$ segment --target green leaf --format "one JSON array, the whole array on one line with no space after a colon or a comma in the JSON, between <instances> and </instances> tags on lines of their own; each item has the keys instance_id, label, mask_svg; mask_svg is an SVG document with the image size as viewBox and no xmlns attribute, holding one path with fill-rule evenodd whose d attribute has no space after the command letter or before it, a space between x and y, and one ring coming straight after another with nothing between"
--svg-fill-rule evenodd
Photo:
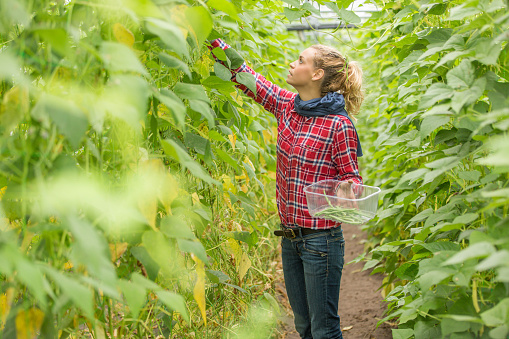
<instances>
[{"instance_id":1,"label":"green leaf","mask_svg":"<svg viewBox=\"0 0 509 339\"><path fill-rule=\"evenodd\" d=\"M221 149L217 148L216 147L215 151L220 158L225 162L233 167L237 172L239 171L238 160L234 158L228 153Z\"/></svg>"},{"instance_id":2,"label":"green leaf","mask_svg":"<svg viewBox=\"0 0 509 339\"><path fill-rule=\"evenodd\" d=\"M221 11L225 12L229 17L234 19L235 20L240 20L237 13L236 7L230 1L224 0L208 0L207 5Z\"/></svg>"},{"instance_id":3,"label":"green leaf","mask_svg":"<svg viewBox=\"0 0 509 339\"><path fill-rule=\"evenodd\" d=\"M492 254L488 257L480 262L476 267L476 270L482 271L505 266L509 263L509 251L507 250L501 250Z\"/></svg>"},{"instance_id":4,"label":"green leaf","mask_svg":"<svg viewBox=\"0 0 509 339\"><path fill-rule=\"evenodd\" d=\"M490 165L500 167L505 166L509 166L509 155L507 151L507 145L509 145L509 137L501 135L493 137L490 141L488 146L492 153L486 157L475 161L479 163L485 165Z\"/></svg>"},{"instance_id":5,"label":"green leaf","mask_svg":"<svg viewBox=\"0 0 509 339\"><path fill-rule=\"evenodd\" d=\"M164 305L177 312L181 315L186 322L190 322L188 311L185 303L185 299L181 295L167 291L158 290L156 294L158 298Z\"/></svg>"},{"instance_id":6,"label":"green leaf","mask_svg":"<svg viewBox=\"0 0 509 339\"><path fill-rule=\"evenodd\" d=\"M307 11L301 9L284 7L284 14L288 19L290 22L293 21L297 20L306 15Z\"/></svg>"},{"instance_id":7,"label":"green leaf","mask_svg":"<svg viewBox=\"0 0 509 339\"><path fill-rule=\"evenodd\" d=\"M53 29L37 29L33 31L37 35L45 42L48 48L50 47L59 53L60 55L65 56L69 51L70 46L69 45L69 38L66 31L61 28L57 28Z\"/></svg>"},{"instance_id":8,"label":"green leaf","mask_svg":"<svg viewBox=\"0 0 509 339\"><path fill-rule=\"evenodd\" d=\"M139 73L143 75L148 76L148 72L138 59L134 53L132 49L125 45L120 43L112 42L106 42L106 41L101 44L100 53L105 66L110 72L119 72L123 71Z\"/></svg>"},{"instance_id":9,"label":"green leaf","mask_svg":"<svg viewBox=\"0 0 509 339\"><path fill-rule=\"evenodd\" d=\"M459 223L465 224L469 224L476 220L479 216L478 213L466 213L466 214L456 217L453 221L454 224Z\"/></svg>"},{"instance_id":10,"label":"green leaf","mask_svg":"<svg viewBox=\"0 0 509 339\"><path fill-rule=\"evenodd\" d=\"M215 119L214 112L209 105L209 104L203 101L199 100L189 100L189 104L191 109L195 111L200 113L202 116L208 120L209 126L210 129L214 128L215 124Z\"/></svg>"},{"instance_id":11,"label":"green leaf","mask_svg":"<svg viewBox=\"0 0 509 339\"><path fill-rule=\"evenodd\" d=\"M167 237L174 238L194 239L196 238L194 234L187 225L185 221L184 221L178 217L174 216L165 216L161 221L161 230Z\"/></svg>"},{"instance_id":12,"label":"green leaf","mask_svg":"<svg viewBox=\"0 0 509 339\"><path fill-rule=\"evenodd\" d=\"M209 12L205 7L199 6L194 6L192 7L188 7L185 11L185 15L188 22L192 28L192 32L194 37L197 42L198 47L200 48L204 41L205 41L212 30L213 22L212 18Z\"/></svg>"},{"instance_id":13,"label":"green leaf","mask_svg":"<svg viewBox=\"0 0 509 339\"><path fill-rule=\"evenodd\" d=\"M173 90L176 95L182 99L195 100L200 100L210 104L210 100L204 90L202 85L184 83L180 82L175 85Z\"/></svg>"},{"instance_id":14,"label":"green leaf","mask_svg":"<svg viewBox=\"0 0 509 339\"><path fill-rule=\"evenodd\" d=\"M32 111L32 116L42 122L46 116L50 117L56 125L61 133L66 137L73 148L77 148L79 145L88 127L88 119L84 113L74 102L49 94L44 93L41 97Z\"/></svg>"},{"instance_id":15,"label":"green leaf","mask_svg":"<svg viewBox=\"0 0 509 339\"><path fill-rule=\"evenodd\" d=\"M469 330L470 328L470 323L463 320L458 320L450 318L443 318L441 322L441 327L442 335L445 337L451 334L451 333L464 332Z\"/></svg>"},{"instance_id":16,"label":"green leaf","mask_svg":"<svg viewBox=\"0 0 509 339\"><path fill-rule=\"evenodd\" d=\"M169 109L175 122L182 132L184 130L186 114L186 108L181 99L177 96L171 91L167 89L161 89L158 95L156 91L157 98Z\"/></svg>"},{"instance_id":17,"label":"green leaf","mask_svg":"<svg viewBox=\"0 0 509 339\"><path fill-rule=\"evenodd\" d=\"M249 89L250 89L255 95L257 91L256 88L256 82L255 78L253 74L248 72L238 72L240 73L236 73L236 79L239 83L244 85Z\"/></svg>"},{"instance_id":18,"label":"green leaf","mask_svg":"<svg viewBox=\"0 0 509 339\"><path fill-rule=\"evenodd\" d=\"M17 272L16 278L25 285L41 305L44 309L47 304L47 297L45 291L45 286L48 284L42 273L40 269L27 259L23 258L18 258L15 263L15 268Z\"/></svg>"},{"instance_id":19,"label":"green leaf","mask_svg":"<svg viewBox=\"0 0 509 339\"><path fill-rule=\"evenodd\" d=\"M294 7L300 7L301 5L299 0L284 0L282 1Z\"/></svg>"},{"instance_id":20,"label":"green leaf","mask_svg":"<svg viewBox=\"0 0 509 339\"><path fill-rule=\"evenodd\" d=\"M428 41L430 45L428 45L428 48L431 48L431 46L442 45L451 38L453 31L451 28L437 28L439 29L434 29L426 36L424 36L424 39Z\"/></svg>"},{"instance_id":21,"label":"green leaf","mask_svg":"<svg viewBox=\"0 0 509 339\"><path fill-rule=\"evenodd\" d=\"M492 39L487 39L476 44L475 49L475 56L476 60L486 65L491 65L496 66L498 58L502 50L501 46L493 41Z\"/></svg>"},{"instance_id":22,"label":"green leaf","mask_svg":"<svg viewBox=\"0 0 509 339\"><path fill-rule=\"evenodd\" d=\"M188 59L190 59L186 41L185 40L180 29L172 23L158 19L154 18L145 18L146 22L146 28L152 33L158 36L168 47L179 55L184 56Z\"/></svg>"},{"instance_id":23,"label":"green leaf","mask_svg":"<svg viewBox=\"0 0 509 339\"><path fill-rule=\"evenodd\" d=\"M414 333L413 329L392 329L392 338L395 339L407 339L411 337Z\"/></svg>"},{"instance_id":24,"label":"green leaf","mask_svg":"<svg viewBox=\"0 0 509 339\"><path fill-rule=\"evenodd\" d=\"M84 264L90 274L96 278L100 279L109 287L114 288L116 281L116 275L114 267L111 261L111 255L108 246L103 237L88 221L74 217L69 217L69 228L73 236L74 241L72 255L73 262Z\"/></svg>"},{"instance_id":25,"label":"green leaf","mask_svg":"<svg viewBox=\"0 0 509 339\"><path fill-rule=\"evenodd\" d=\"M192 78L192 74L190 70L186 63L175 57L169 55L165 53L161 52L160 54L159 52L159 59L166 65L171 68L174 68L183 71L191 80Z\"/></svg>"},{"instance_id":26,"label":"green leaf","mask_svg":"<svg viewBox=\"0 0 509 339\"><path fill-rule=\"evenodd\" d=\"M146 291L144 287L134 283L130 281L123 280L119 280L118 284L123 295L129 308L130 313L133 318L137 319L140 311L143 306L146 302Z\"/></svg>"},{"instance_id":27,"label":"green leaf","mask_svg":"<svg viewBox=\"0 0 509 339\"><path fill-rule=\"evenodd\" d=\"M146 271L149 278L154 281L157 277L160 268L156 261L155 262L145 248L141 246L137 246L130 249L131 254L143 265Z\"/></svg>"},{"instance_id":28,"label":"green leaf","mask_svg":"<svg viewBox=\"0 0 509 339\"><path fill-rule=\"evenodd\" d=\"M216 76L209 76L201 81L202 85L209 88L216 89L220 92L226 95L228 95L233 92L235 91L235 83L231 81L225 81L220 78Z\"/></svg>"},{"instance_id":29,"label":"green leaf","mask_svg":"<svg viewBox=\"0 0 509 339\"><path fill-rule=\"evenodd\" d=\"M458 177L465 180L477 182L479 179L482 173L476 170L472 170L474 171L466 171L458 172Z\"/></svg>"},{"instance_id":30,"label":"green leaf","mask_svg":"<svg viewBox=\"0 0 509 339\"><path fill-rule=\"evenodd\" d=\"M440 159L433 161L424 165L427 167L430 168L441 168L453 166L453 167L458 163L460 159L456 156L452 156L450 157L440 158Z\"/></svg>"},{"instance_id":31,"label":"green leaf","mask_svg":"<svg viewBox=\"0 0 509 339\"><path fill-rule=\"evenodd\" d=\"M339 16L340 14L341 19L347 23L356 24L360 23L361 21L360 17L353 11L346 10L345 8L341 8L339 11Z\"/></svg>"},{"instance_id":32,"label":"green leaf","mask_svg":"<svg viewBox=\"0 0 509 339\"><path fill-rule=\"evenodd\" d=\"M432 286L438 284L443 280L451 276L451 273L446 271L442 271L434 270L436 271L431 271L424 274L417 279L420 285L422 290L425 291L429 290Z\"/></svg>"},{"instance_id":33,"label":"green leaf","mask_svg":"<svg viewBox=\"0 0 509 339\"><path fill-rule=\"evenodd\" d=\"M233 48L228 48L224 51L228 59L231 63L231 70L235 70L241 66L244 62L244 58Z\"/></svg>"},{"instance_id":34,"label":"green leaf","mask_svg":"<svg viewBox=\"0 0 509 339\"><path fill-rule=\"evenodd\" d=\"M439 241L437 242L429 243L425 243L419 244L423 247L433 253L435 253L445 251L458 251L460 250L460 246L459 244L447 241Z\"/></svg>"},{"instance_id":35,"label":"green leaf","mask_svg":"<svg viewBox=\"0 0 509 339\"><path fill-rule=\"evenodd\" d=\"M435 116L428 116L423 119L421 124L420 127L420 134L423 138L428 136L428 135L439 127L440 127L450 122L450 117L448 116L439 116L433 115Z\"/></svg>"},{"instance_id":36,"label":"green leaf","mask_svg":"<svg viewBox=\"0 0 509 339\"><path fill-rule=\"evenodd\" d=\"M461 251L457 253L442 264L445 265L451 265L463 263L469 259L486 257L496 251L495 247L491 243L487 242L480 242L469 246Z\"/></svg>"},{"instance_id":37,"label":"green leaf","mask_svg":"<svg viewBox=\"0 0 509 339\"><path fill-rule=\"evenodd\" d=\"M447 83L451 88L456 89L462 89L470 87L474 81L474 69L471 62L467 60L463 59L459 65L448 72L446 76L447 78Z\"/></svg>"},{"instance_id":38,"label":"green leaf","mask_svg":"<svg viewBox=\"0 0 509 339\"><path fill-rule=\"evenodd\" d=\"M226 274L220 271L208 270L206 270L207 277L214 283L224 283L229 280L230 280L230 277Z\"/></svg>"},{"instance_id":39,"label":"green leaf","mask_svg":"<svg viewBox=\"0 0 509 339\"><path fill-rule=\"evenodd\" d=\"M11 80L12 78L19 79L22 77L21 66L17 58L9 52L4 49L0 54L0 79L5 80Z\"/></svg>"},{"instance_id":40,"label":"green leaf","mask_svg":"<svg viewBox=\"0 0 509 339\"><path fill-rule=\"evenodd\" d=\"M208 262L208 258L205 250L201 242L196 239L194 240L190 240L179 238L178 240L177 238L178 245L180 249L181 250L188 253L192 253L196 255L200 260L207 264Z\"/></svg>"},{"instance_id":41,"label":"green leaf","mask_svg":"<svg viewBox=\"0 0 509 339\"><path fill-rule=\"evenodd\" d=\"M427 108L432 106L439 101L442 100L451 98L454 94L453 89L449 86L443 83L435 83L430 86L426 92L421 98L419 105L419 109Z\"/></svg>"},{"instance_id":42,"label":"green leaf","mask_svg":"<svg viewBox=\"0 0 509 339\"><path fill-rule=\"evenodd\" d=\"M406 280L413 281L417 275L418 271L418 264L409 262L406 262L396 269L395 274L402 280Z\"/></svg>"},{"instance_id":43,"label":"green leaf","mask_svg":"<svg viewBox=\"0 0 509 339\"><path fill-rule=\"evenodd\" d=\"M497 305L490 309L482 313L481 312L481 317L484 322L487 326L493 326L491 327L500 326L509 323L509 298L505 298L500 301Z\"/></svg>"},{"instance_id":44,"label":"green leaf","mask_svg":"<svg viewBox=\"0 0 509 339\"><path fill-rule=\"evenodd\" d=\"M209 145L209 143L208 139L204 138L199 135L192 133L189 132L185 134L185 136L184 141L187 148L193 149L199 154L205 155L206 150Z\"/></svg>"},{"instance_id":45,"label":"green leaf","mask_svg":"<svg viewBox=\"0 0 509 339\"><path fill-rule=\"evenodd\" d=\"M163 273L170 277L174 275L177 261L176 256L176 251L175 247L163 233L157 231L149 230L143 233L142 239L142 243L144 247L150 256L159 266L162 272Z\"/></svg>"},{"instance_id":46,"label":"green leaf","mask_svg":"<svg viewBox=\"0 0 509 339\"><path fill-rule=\"evenodd\" d=\"M449 17L446 19L450 21L457 20L461 20L467 17L473 16L478 14L481 12L478 8L474 7L467 7L465 3L461 5L451 8Z\"/></svg>"},{"instance_id":47,"label":"green leaf","mask_svg":"<svg viewBox=\"0 0 509 339\"><path fill-rule=\"evenodd\" d=\"M230 70L219 62L216 62L213 67L214 67L214 71L216 75L224 81L230 81L232 77L232 74Z\"/></svg>"},{"instance_id":48,"label":"green leaf","mask_svg":"<svg viewBox=\"0 0 509 339\"><path fill-rule=\"evenodd\" d=\"M203 167L192 159L189 154L178 145L175 141L166 139L168 140L161 140L161 143L166 154L171 157L180 162L183 167L188 169L193 175L202 180L210 184L221 186L221 183L213 179L204 171Z\"/></svg>"},{"instance_id":49,"label":"green leaf","mask_svg":"<svg viewBox=\"0 0 509 339\"><path fill-rule=\"evenodd\" d=\"M220 47L214 47L216 48L212 49L212 53L220 60L227 63L229 68L231 68L231 62L228 58L224 50Z\"/></svg>"},{"instance_id":50,"label":"green leaf","mask_svg":"<svg viewBox=\"0 0 509 339\"><path fill-rule=\"evenodd\" d=\"M94 320L93 301L93 295L92 291L88 288L82 285L78 282L72 278L67 276L60 272L48 266L44 267L46 272L52 279L54 283L60 287L61 291L61 295L65 296L72 300L75 305L82 310L89 320Z\"/></svg>"}]
</instances>

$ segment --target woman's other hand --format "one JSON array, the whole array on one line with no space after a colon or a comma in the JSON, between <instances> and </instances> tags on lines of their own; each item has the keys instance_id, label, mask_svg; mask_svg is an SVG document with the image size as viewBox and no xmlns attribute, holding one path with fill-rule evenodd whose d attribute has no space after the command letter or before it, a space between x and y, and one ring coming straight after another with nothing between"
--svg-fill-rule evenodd
<instances>
[{"instance_id":1,"label":"woman's other hand","mask_svg":"<svg viewBox=\"0 0 509 339\"><path fill-rule=\"evenodd\" d=\"M346 208L357 208L357 206L356 202L351 200L357 199L356 198L352 188L352 184L354 183L352 179L350 179L347 181L341 182L338 188L337 193L336 195L340 198L345 199L352 199L350 200L342 200L340 201L340 205Z\"/></svg>"}]
</instances>

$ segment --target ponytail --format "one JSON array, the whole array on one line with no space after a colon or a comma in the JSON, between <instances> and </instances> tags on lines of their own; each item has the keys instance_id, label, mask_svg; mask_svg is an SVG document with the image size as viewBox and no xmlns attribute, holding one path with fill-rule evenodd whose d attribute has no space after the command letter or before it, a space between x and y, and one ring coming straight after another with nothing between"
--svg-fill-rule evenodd
<instances>
[{"instance_id":1,"label":"ponytail","mask_svg":"<svg viewBox=\"0 0 509 339\"><path fill-rule=\"evenodd\" d=\"M358 114L364 97L362 86L362 81L363 73L358 63L354 61L349 62L336 49L323 45L314 45L310 47L316 50L314 61L315 67L325 70L321 88L321 95L324 96L329 92L338 92L344 95L347 112L351 115Z\"/></svg>"}]
</instances>

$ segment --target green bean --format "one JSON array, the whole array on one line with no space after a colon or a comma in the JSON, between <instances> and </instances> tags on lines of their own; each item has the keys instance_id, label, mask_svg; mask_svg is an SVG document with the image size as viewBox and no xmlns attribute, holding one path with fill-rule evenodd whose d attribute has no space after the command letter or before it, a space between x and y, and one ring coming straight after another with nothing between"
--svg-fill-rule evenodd
<instances>
[{"instance_id":1,"label":"green bean","mask_svg":"<svg viewBox=\"0 0 509 339\"><path fill-rule=\"evenodd\" d=\"M338 206L333 206L327 196L324 189L324 195L327 202L329 206L315 213L314 216L319 217L325 219L332 220L344 223L353 224L361 224L372 218L373 214L369 212L360 210L356 208L349 208Z\"/></svg>"}]
</instances>

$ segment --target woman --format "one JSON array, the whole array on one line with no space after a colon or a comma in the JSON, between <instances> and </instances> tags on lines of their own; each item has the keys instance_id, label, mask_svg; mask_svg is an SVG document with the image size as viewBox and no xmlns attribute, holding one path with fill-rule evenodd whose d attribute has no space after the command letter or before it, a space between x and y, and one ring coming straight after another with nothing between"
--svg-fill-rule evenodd
<instances>
[{"instance_id":1,"label":"woman","mask_svg":"<svg viewBox=\"0 0 509 339\"><path fill-rule=\"evenodd\" d=\"M350 185L354 182L362 185L362 179L359 175L357 159L362 153L356 130L347 113L357 113L363 100L361 70L355 62L349 62L337 51L324 45L314 45L302 52L297 60L291 63L286 82L297 90L298 94L283 89L273 84L244 64L231 72L233 82L238 72L248 72L254 75L256 80L256 94L240 83L239 88L276 116L278 124L277 152L276 197L282 229L273 233L282 237L282 258L284 275L289 301L295 316L295 326L302 339L342 338L338 308L341 274L344 262L344 241L340 223L312 217L308 212L304 187L323 179L336 179L346 181L338 190L338 194L349 197L353 194ZM217 47L226 49L230 47L219 38L211 42L210 50Z\"/></svg>"}]
</instances>

